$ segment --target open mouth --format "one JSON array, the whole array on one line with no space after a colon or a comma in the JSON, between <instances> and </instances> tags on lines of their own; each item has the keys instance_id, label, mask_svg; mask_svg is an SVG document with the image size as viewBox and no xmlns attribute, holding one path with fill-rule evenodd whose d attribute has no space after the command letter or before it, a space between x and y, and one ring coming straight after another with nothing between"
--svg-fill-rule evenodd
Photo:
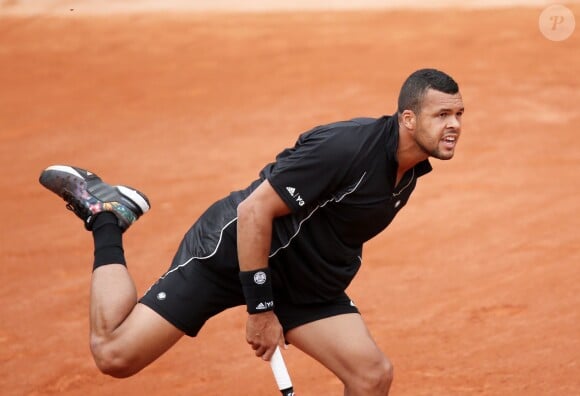
<instances>
[{"instance_id":1,"label":"open mouth","mask_svg":"<svg viewBox=\"0 0 580 396\"><path fill-rule=\"evenodd\" d=\"M455 147L458 138L457 135L447 135L443 137L442 141L445 147L449 148L451 149Z\"/></svg>"}]
</instances>

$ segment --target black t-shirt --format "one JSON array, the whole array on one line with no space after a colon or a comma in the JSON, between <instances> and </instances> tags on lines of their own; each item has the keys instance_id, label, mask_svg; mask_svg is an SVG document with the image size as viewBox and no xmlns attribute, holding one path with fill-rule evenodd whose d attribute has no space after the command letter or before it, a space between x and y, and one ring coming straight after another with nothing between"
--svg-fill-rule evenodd
<instances>
[{"instance_id":1,"label":"black t-shirt","mask_svg":"<svg viewBox=\"0 0 580 396\"><path fill-rule=\"evenodd\" d=\"M282 284L286 284L291 299L296 302L322 301L337 295L345 290L360 267L363 243L369 240L387 227L401 208L406 204L416 184L416 178L432 170L428 161L422 162L407 172L395 188L398 165L396 154L398 143L398 123L396 115L377 119L361 118L319 126L301 135L293 148L286 149L277 156L275 162L268 165L261 171L261 179L268 179L272 186L291 209L292 214L275 220L270 258L270 265Z\"/></svg>"},{"instance_id":2,"label":"black t-shirt","mask_svg":"<svg viewBox=\"0 0 580 396\"><path fill-rule=\"evenodd\" d=\"M266 178L291 210L291 214L274 219L269 265L272 269L274 290L296 303L315 303L331 299L341 294L348 286L361 265L363 244L387 227L401 208L406 204L418 178L432 169L427 159L407 172L395 188L398 165L396 157L399 136L397 116L377 118L359 118L316 127L300 135L294 147L283 150L274 161L263 168L258 179L244 190L233 192L227 197L211 206L193 227L185 242L196 259L209 259L217 257L208 268L235 271L238 267L236 240L236 206L251 193Z\"/></svg>"}]
</instances>

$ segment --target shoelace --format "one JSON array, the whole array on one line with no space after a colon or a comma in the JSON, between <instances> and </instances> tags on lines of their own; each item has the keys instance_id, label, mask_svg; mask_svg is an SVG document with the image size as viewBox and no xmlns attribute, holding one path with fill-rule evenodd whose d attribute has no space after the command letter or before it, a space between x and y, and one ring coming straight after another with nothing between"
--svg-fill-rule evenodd
<instances>
[{"instance_id":1,"label":"shoelace","mask_svg":"<svg viewBox=\"0 0 580 396\"><path fill-rule=\"evenodd\" d=\"M73 195L67 191L63 191L63 198L67 203L66 208L71 211L72 211L78 216L83 219L85 219L91 215L90 210L79 200Z\"/></svg>"}]
</instances>

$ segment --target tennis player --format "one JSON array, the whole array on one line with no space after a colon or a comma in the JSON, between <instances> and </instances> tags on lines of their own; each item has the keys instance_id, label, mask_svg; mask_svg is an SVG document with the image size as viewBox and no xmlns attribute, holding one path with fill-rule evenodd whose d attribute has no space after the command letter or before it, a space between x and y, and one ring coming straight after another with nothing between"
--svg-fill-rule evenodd
<instances>
[{"instance_id":1,"label":"tennis player","mask_svg":"<svg viewBox=\"0 0 580 396\"><path fill-rule=\"evenodd\" d=\"M401 86L396 114L376 118L360 118L318 126L300 135L294 146L281 151L273 162L263 167L258 178L245 187L212 204L185 234L169 268L139 300L126 264L122 239L123 233L151 207L144 194L130 187L105 184L96 174L78 167L63 165L50 166L41 173L40 183L67 201L67 207L80 217L94 238L94 262L92 276L90 308L91 350L100 371L115 377L126 377L134 374L152 362L185 335L194 337L208 319L228 308L245 305L248 312L246 338L258 357L268 361L277 347L289 342L324 365L343 382L345 395L387 395L393 378L393 369L389 360L377 346L357 308L345 292L361 265L363 244L386 228L408 201L419 178L432 170L429 157L448 161L453 157L460 134L464 108L458 85L449 75L434 69L420 69L411 74Z\"/></svg>"}]
</instances>

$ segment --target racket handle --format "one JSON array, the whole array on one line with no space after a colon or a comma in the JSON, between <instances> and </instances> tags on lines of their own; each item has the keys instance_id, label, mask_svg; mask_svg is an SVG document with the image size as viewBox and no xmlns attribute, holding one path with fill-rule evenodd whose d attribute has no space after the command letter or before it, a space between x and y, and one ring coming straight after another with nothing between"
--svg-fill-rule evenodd
<instances>
[{"instance_id":1,"label":"racket handle","mask_svg":"<svg viewBox=\"0 0 580 396\"><path fill-rule=\"evenodd\" d=\"M271 368L280 391L283 396L295 396L292 383L289 374L279 347L277 347L270 361Z\"/></svg>"}]
</instances>

